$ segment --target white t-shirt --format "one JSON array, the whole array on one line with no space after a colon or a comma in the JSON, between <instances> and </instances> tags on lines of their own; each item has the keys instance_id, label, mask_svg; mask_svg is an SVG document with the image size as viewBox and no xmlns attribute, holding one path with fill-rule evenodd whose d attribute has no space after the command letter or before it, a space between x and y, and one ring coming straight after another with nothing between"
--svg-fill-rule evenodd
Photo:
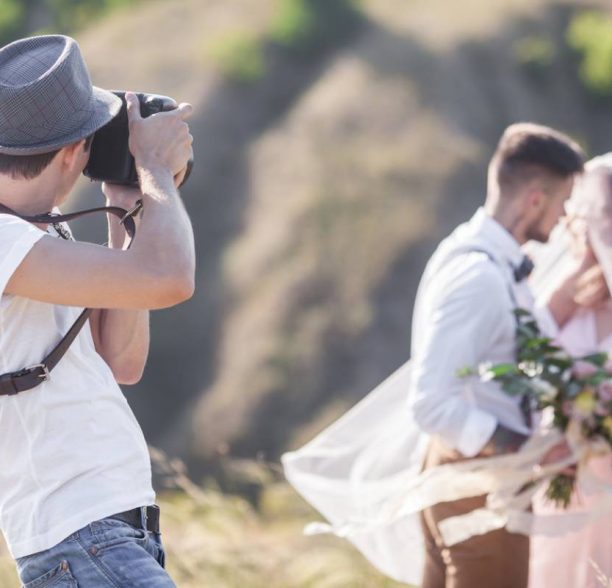
<instances>
[{"instance_id":1,"label":"white t-shirt","mask_svg":"<svg viewBox=\"0 0 612 588\"><path fill-rule=\"evenodd\" d=\"M150 457L141 429L108 366L95 349L88 322L51 374L51 379L32 389L13 396L0 396L0 525L13 557L17 558L50 548L92 521L139 506L153 504L155 497L151 481ZM48 233L12 215L0 214L0 374L15 371L41 362L65 334L82 309L45 303L4 294L6 283L35 243Z\"/></svg>"}]
</instances>

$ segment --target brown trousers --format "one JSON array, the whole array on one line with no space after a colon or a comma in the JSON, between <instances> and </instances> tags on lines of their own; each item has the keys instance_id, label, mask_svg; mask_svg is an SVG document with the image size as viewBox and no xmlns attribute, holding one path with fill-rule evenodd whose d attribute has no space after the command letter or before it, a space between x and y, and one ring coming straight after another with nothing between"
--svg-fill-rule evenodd
<instances>
[{"instance_id":1,"label":"brown trousers","mask_svg":"<svg viewBox=\"0 0 612 588\"><path fill-rule=\"evenodd\" d=\"M440 503L421 512L421 523L425 541L426 555L422 588L526 588L528 583L529 539L526 535L510 533L503 529L476 536L450 547L444 545L438 527L438 522L452 516L463 514L484 506L486 497L482 496L450 502ZM436 440L429 446L424 469L465 459L456 451L448 448Z\"/></svg>"}]
</instances>

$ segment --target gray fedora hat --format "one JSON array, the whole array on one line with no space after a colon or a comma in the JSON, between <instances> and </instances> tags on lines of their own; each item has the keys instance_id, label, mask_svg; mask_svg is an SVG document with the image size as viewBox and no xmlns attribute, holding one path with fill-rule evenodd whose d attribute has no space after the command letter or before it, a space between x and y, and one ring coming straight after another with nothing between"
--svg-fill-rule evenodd
<instances>
[{"instance_id":1,"label":"gray fedora hat","mask_svg":"<svg viewBox=\"0 0 612 588\"><path fill-rule=\"evenodd\" d=\"M122 100L110 92L93 86L85 63L75 40L69 37L60 35L45 35L18 40L0 49L0 153L14 155L30 155L52 151L85 138L110 121L120 110Z\"/></svg>"}]
</instances>

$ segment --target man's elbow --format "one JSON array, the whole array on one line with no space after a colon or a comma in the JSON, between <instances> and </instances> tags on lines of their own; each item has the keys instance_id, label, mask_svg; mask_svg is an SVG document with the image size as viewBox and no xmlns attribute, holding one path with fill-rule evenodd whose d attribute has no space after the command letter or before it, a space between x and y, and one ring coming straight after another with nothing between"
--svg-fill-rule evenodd
<instances>
[{"instance_id":1,"label":"man's elbow","mask_svg":"<svg viewBox=\"0 0 612 588\"><path fill-rule=\"evenodd\" d=\"M144 362L138 361L124 361L110 367L114 377L118 384L125 385L135 385L141 380L144 372Z\"/></svg>"},{"instance_id":2,"label":"man's elbow","mask_svg":"<svg viewBox=\"0 0 612 588\"><path fill-rule=\"evenodd\" d=\"M178 304L187 301L193 296L195 289L195 281L193 276L185 275L175 278L169 288L168 294L173 304Z\"/></svg>"},{"instance_id":3,"label":"man's elbow","mask_svg":"<svg viewBox=\"0 0 612 588\"><path fill-rule=\"evenodd\" d=\"M188 300L193 296L195 289L195 281L193 276L188 274L180 274L173 276L167 276L159 279L156 283L156 287L149 293L153 300L151 305L155 308L165 308L177 305Z\"/></svg>"}]
</instances>

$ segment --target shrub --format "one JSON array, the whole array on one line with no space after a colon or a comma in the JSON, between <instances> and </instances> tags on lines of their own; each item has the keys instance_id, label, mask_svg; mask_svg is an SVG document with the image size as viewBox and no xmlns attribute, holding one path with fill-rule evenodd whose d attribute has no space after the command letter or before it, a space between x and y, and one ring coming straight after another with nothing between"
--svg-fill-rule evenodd
<instances>
[{"instance_id":1,"label":"shrub","mask_svg":"<svg viewBox=\"0 0 612 588\"><path fill-rule=\"evenodd\" d=\"M253 82L261 78L265 73L265 65L261 41L256 35L246 32L233 32L225 35L212 45L209 53L223 75L232 81L241 82Z\"/></svg>"},{"instance_id":2,"label":"shrub","mask_svg":"<svg viewBox=\"0 0 612 588\"><path fill-rule=\"evenodd\" d=\"M25 17L25 9L22 0L3 0L0 5L0 43L4 44L16 38L24 25Z\"/></svg>"},{"instance_id":3,"label":"shrub","mask_svg":"<svg viewBox=\"0 0 612 588\"><path fill-rule=\"evenodd\" d=\"M271 35L273 39L283 46L301 46L307 44L314 34L316 29L316 15L310 3L306 0L284 0L279 3L278 10L272 25Z\"/></svg>"},{"instance_id":4,"label":"shrub","mask_svg":"<svg viewBox=\"0 0 612 588\"><path fill-rule=\"evenodd\" d=\"M546 71L552 64L555 58L555 47L553 42L548 38L537 36L528 36L520 39L515 42L513 46L513 53L516 61L520 67L529 73L539 75Z\"/></svg>"},{"instance_id":5,"label":"shrub","mask_svg":"<svg viewBox=\"0 0 612 588\"><path fill-rule=\"evenodd\" d=\"M301 53L309 53L325 47L331 44L348 31L359 21L360 14L357 0L279 0L277 11L272 23L270 34L272 40L286 48Z\"/></svg>"},{"instance_id":6,"label":"shrub","mask_svg":"<svg viewBox=\"0 0 612 588\"><path fill-rule=\"evenodd\" d=\"M598 11L583 11L573 17L568 28L567 35L568 44L581 55L582 60L579 71L580 77L587 89L596 95L605 96L612 96L612 17Z\"/></svg>"},{"instance_id":7,"label":"shrub","mask_svg":"<svg viewBox=\"0 0 612 588\"><path fill-rule=\"evenodd\" d=\"M94 19L117 8L133 4L130 0L47 0L55 26L59 30L67 32L73 31L82 28Z\"/></svg>"}]
</instances>

